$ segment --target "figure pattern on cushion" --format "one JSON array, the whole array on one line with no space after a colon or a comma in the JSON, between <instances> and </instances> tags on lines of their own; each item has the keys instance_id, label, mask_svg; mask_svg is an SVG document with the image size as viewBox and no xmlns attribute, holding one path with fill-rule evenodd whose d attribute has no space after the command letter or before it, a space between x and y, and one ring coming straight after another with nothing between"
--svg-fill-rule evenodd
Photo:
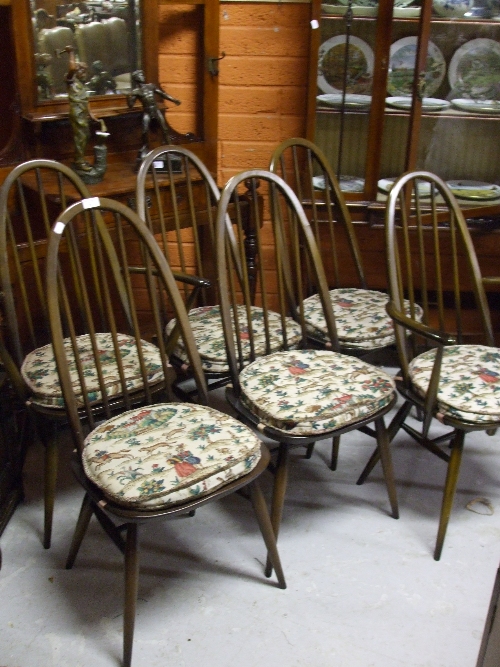
<instances>
[{"instance_id":1,"label":"figure pattern on cushion","mask_svg":"<svg viewBox=\"0 0 500 667\"><path fill-rule=\"evenodd\" d=\"M348 424L375 413L392 401L395 393L395 384L392 377L375 367L348 356L324 350L296 350L298 351L279 352L254 361L240 373L242 400L246 406L259 416L263 423L291 434L300 435L319 434Z\"/></svg>"},{"instance_id":2,"label":"figure pattern on cushion","mask_svg":"<svg viewBox=\"0 0 500 667\"><path fill-rule=\"evenodd\" d=\"M340 345L348 345L353 348L368 349L376 349L390 345L395 342L393 323L386 311L388 296L382 292L353 288L340 288L329 291L333 308ZM327 328L319 295L315 294L304 300L304 316L311 332L323 341L328 341ZM417 318L421 319L422 313L420 308Z\"/></svg>"},{"instance_id":3,"label":"figure pattern on cushion","mask_svg":"<svg viewBox=\"0 0 500 667\"><path fill-rule=\"evenodd\" d=\"M500 422L500 349L481 345L453 345L444 348L438 395L438 409L443 414L473 422ZM435 350L432 349L414 358L409 367L410 377L415 387L422 396L426 394L435 358Z\"/></svg>"},{"instance_id":4,"label":"figure pattern on cushion","mask_svg":"<svg viewBox=\"0 0 500 667\"><path fill-rule=\"evenodd\" d=\"M214 372L228 372L228 366L219 305L192 309L188 314L196 345L201 357L203 370ZM262 308L252 306L252 325L255 336L255 351L257 356L265 354L265 334ZM271 339L270 343L272 352L282 349L283 338L280 314L268 312L271 332ZM250 358L250 349L246 311L245 306L238 306L238 318L240 325L240 339L245 360ZM301 333L300 326L291 318L287 318L287 329L289 348L297 347L301 339ZM173 354L186 363L190 362L180 339ZM175 325L174 319L167 326L167 335ZM244 322L247 326L241 326Z\"/></svg>"},{"instance_id":5,"label":"figure pattern on cushion","mask_svg":"<svg viewBox=\"0 0 500 667\"><path fill-rule=\"evenodd\" d=\"M230 416L207 407L183 403L153 405L135 409L119 415L96 428L85 440L82 460L87 475L110 499L135 508L153 509L172 504L177 504L208 494L251 471L260 459L260 441L251 430Z\"/></svg>"},{"instance_id":6,"label":"figure pattern on cushion","mask_svg":"<svg viewBox=\"0 0 500 667\"><path fill-rule=\"evenodd\" d=\"M24 379L32 391L35 402L47 406L64 408L64 404L55 362L52 345L46 345L28 354L23 363L21 370ZM111 333L100 333L96 335L103 375L105 377L108 397L119 395L122 390ZM142 376L139 370L138 349L133 337L123 334L117 334L128 391L138 390L143 387ZM85 374L86 389L90 402L99 402L102 398L98 388L98 381L90 335L82 335L77 338L79 355ZM163 372L160 353L157 347L150 343L142 341L144 360L148 375L149 384L163 380ZM78 406L84 406L83 395L70 342L67 338L64 343L69 361L69 366L71 379Z\"/></svg>"}]
</instances>

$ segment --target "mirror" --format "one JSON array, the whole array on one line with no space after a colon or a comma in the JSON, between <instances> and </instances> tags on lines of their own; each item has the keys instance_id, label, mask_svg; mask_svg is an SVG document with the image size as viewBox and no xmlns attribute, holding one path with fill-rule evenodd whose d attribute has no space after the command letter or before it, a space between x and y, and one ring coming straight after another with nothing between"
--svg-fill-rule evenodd
<instances>
[{"instance_id":1,"label":"mirror","mask_svg":"<svg viewBox=\"0 0 500 667\"><path fill-rule=\"evenodd\" d=\"M73 50L78 61L87 63L86 85L91 96L125 94L131 90L131 72L142 68L141 55L141 18L139 0L90 0L83 2L69 2L65 0L30 0L30 6L34 37L34 59L38 102L62 99L67 99L66 78L69 65L69 51Z\"/></svg>"}]
</instances>

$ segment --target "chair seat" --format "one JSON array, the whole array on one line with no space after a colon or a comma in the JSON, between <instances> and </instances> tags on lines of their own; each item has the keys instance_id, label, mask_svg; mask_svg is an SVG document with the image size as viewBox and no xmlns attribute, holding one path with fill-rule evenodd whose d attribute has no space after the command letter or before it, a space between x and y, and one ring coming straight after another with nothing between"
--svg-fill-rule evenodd
<instances>
[{"instance_id":1,"label":"chair seat","mask_svg":"<svg viewBox=\"0 0 500 667\"><path fill-rule=\"evenodd\" d=\"M264 425L273 427L293 435L315 435L346 426L372 415L391 402L395 393L395 384L392 377L375 367L349 356L324 350L297 350L277 353L255 360L240 373L242 401L253 412L258 415Z\"/></svg>"},{"instance_id":2,"label":"chair seat","mask_svg":"<svg viewBox=\"0 0 500 667\"><path fill-rule=\"evenodd\" d=\"M97 427L85 439L82 461L86 474L108 498L123 505L148 510L188 501L208 494L250 472L260 460L261 443L252 431L232 417L204 406L181 403L169 403L138 408L119 415Z\"/></svg>"},{"instance_id":3,"label":"chair seat","mask_svg":"<svg viewBox=\"0 0 500 667\"><path fill-rule=\"evenodd\" d=\"M481 345L454 345L445 348L443 357L438 395L438 409L444 415L476 423L493 422L500 422L500 349ZM409 372L412 383L422 397L426 396L436 351L431 349L414 358L409 366Z\"/></svg>"},{"instance_id":4,"label":"chair seat","mask_svg":"<svg viewBox=\"0 0 500 667\"><path fill-rule=\"evenodd\" d=\"M201 358L203 370L216 373L224 373L229 371L219 305L192 309L188 315L198 351ZM263 322L264 312L261 308L253 306L252 311L252 324L255 337L255 356L260 356L265 353L265 338ZM283 342L281 320L279 314L267 311L272 331L270 340L271 352L281 350ZM291 318L287 318L287 327L289 347L296 347L301 337L300 326ZM250 347L248 339L248 326L240 327L240 340L243 350L243 356L246 360L250 359ZM180 340L173 353L176 356L184 362L189 363L183 344ZM238 317L240 324L247 321L245 306L238 306ZM175 320L171 320L167 326L167 334L171 332L175 324Z\"/></svg>"},{"instance_id":5,"label":"chair seat","mask_svg":"<svg viewBox=\"0 0 500 667\"><path fill-rule=\"evenodd\" d=\"M372 350L385 347L395 343L393 323L386 311L388 296L381 292L355 288L340 288L329 291L335 317L339 342L341 346L347 346L364 350ZM309 326L310 333L325 342L329 340L325 321L319 295L316 294L304 300L304 316Z\"/></svg>"},{"instance_id":6,"label":"chair seat","mask_svg":"<svg viewBox=\"0 0 500 667\"><path fill-rule=\"evenodd\" d=\"M53 352L52 345L46 345L33 351L26 356L21 368L22 375L33 395L33 402L46 407L64 408L64 404ZM115 356L111 333L98 333L97 337L103 374L106 379L108 397L116 396L123 392ZM143 389L142 377L138 369L139 360L135 340L128 335L117 334L128 392ZM102 401L102 395L97 389L99 384L89 335L78 336L79 356L83 364L87 393L91 403ZM148 378L151 385L164 379L160 354L157 347L143 340L144 361L148 370ZM70 368L71 379L75 392L78 407L84 404L76 363L71 363ZM66 339L65 344L69 357L74 359L70 340Z\"/></svg>"}]
</instances>

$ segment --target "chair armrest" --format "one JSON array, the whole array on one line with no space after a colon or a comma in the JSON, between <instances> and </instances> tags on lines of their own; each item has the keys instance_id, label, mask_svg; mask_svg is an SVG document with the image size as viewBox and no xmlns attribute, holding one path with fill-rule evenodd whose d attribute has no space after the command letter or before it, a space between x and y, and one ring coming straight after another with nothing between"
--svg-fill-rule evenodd
<instances>
[{"instance_id":1,"label":"chair armrest","mask_svg":"<svg viewBox=\"0 0 500 667\"><path fill-rule=\"evenodd\" d=\"M172 272L175 279L198 288L207 288L211 287L211 281L205 278L200 278L194 275L186 274L178 272ZM137 274L142 274L146 272L146 267L137 266L129 267L130 273ZM153 268L152 273L156 273Z\"/></svg>"},{"instance_id":2,"label":"chair armrest","mask_svg":"<svg viewBox=\"0 0 500 667\"><path fill-rule=\"evenodd\" d=\"M451 345L456 343L457 341L456 337L449 334L441 332L425 324L419 322L401 313L399 309L396 309L392 301L389 301L386 307L386 310L389 316L397 323L413 332L426 338L437 344L444 345Z\"/></svg>"}]
</instances>

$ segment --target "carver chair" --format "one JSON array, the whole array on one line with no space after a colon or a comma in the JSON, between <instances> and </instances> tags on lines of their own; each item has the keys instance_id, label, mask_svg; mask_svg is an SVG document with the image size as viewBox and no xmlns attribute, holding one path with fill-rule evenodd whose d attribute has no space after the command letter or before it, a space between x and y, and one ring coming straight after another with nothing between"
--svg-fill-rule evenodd
<instances>
[{"instance_id":1,"label":"carver chair","mask_svg":"<svg viewBox=\"0 0 500 667\"><path fill-rule=\"evenodd\" d=\"M24 425L20 427L20 436L25 439L23 450L34 436L32 426L45 447L44 494L44 527L43 544L46 549L50 547L57 471L59 427L64 420L62 411L34 400L37 382L27 377L26 356L50 341L44 277L47 241L51 226L58 214L72 202L89 196L88 189L74 171L59 162L48 160L31 160L17 166L9 173L0 189L0 257L4 258L0 265L1 313L2 325L1 329L0 356L19 403L19 416Z\"/></svg>"},{"instance_id":2,"label":"carver chair","mask_svg":"<svg viewBox=\"0 0 500 667\"><path fill-rule=\"evenodd\" d=\"M224 332L232 383L226 387L226 398L244 423L251 425L274 442L277 454L271 516L275 534L278 534L286 492L290 447L305 446L319 438L332 437L357 429L365 432L374 424L378 447L382 458L386 484L393 516L398 517L397 500L384 417L396 401L394 380L383 371L363 361L339 352L334 315L323 268L312 230L299 201L291 189L280 177L265 170L249 170L231 178L222 191L217 218L218 271ZM254 209L258 264L255 301L262 310L262 327L258 331L248 324L253 306L252 287L249 283L244 260L243 232L239 212L239 201L249 188ZM321 349L312 349L305 317L303 271L305 257L314 271L331 343ZM236 254L226 221L227 207L233 202L236 209L232 231L236 239Z\"/></svg>"},{"instance_id":3,"label":"carver chair","mask_svg":"<svg viewBox=\"0 0 500 667\"><path fill-rule=\"evenodd\" d=\"M174 273L188 310L188 315L209 389L213 389L224 385L229 379L229 370L223 337L217 281L215 237L215 221L220 192L212 176L200 159L189 150L176 146L162 146L151 151L144 159L138 172L136 197L138 213L154 234ZM183 342L179 337L175 319L170 319L167 325L167 350L175 367L180 370L178 381L174 385L178 396L188 398L194 394L195 386L190 375L189 361ZM246 248L245 263L248 264L248 236L250 221L249 205L246 200L241 206ZM260 310L255 307L253 317L258 326Z\"/></svg>"},{"instance_id":4,"label":"carver chair","mask_svg":"<svg viewBox=\"0 0 500 667\"><path fill-rule=\"evenodd\" d=\"M440 559L457 484L466 434L475 431L488 431L491 435L500 424L500 403L498 385L500 374L500 350L494 346L494 338L484 286L472 241L464 216L448 186L437 176L425 171L416 171L405 174L396 181L388 197L385 223L390 299L387 309L394 321L398 353L401 367L396 386L405 400L388 429L391 439L401 428L420 444L448 464L434 557L436 561ZM417 429L406 422L413 405L423 417L421 428ZM432 438L431 431L434 418L450 428L444 435ZM362 484L379 458L375 452L358 481ZM415 195L419 190L430 189L430 198L423 199ZM411 305L403 306L405 298Z\"/></svg>"},{"instance_id":5,"label":"carver chair","mask_svg":"<svg viewBox=\"0 0 500 667\"><path fill-rule=\"evenodd\" d=\"M138 537L139 525L194 513L200 506L247 486L263 537L277 574L280 588L286 587L267 508L257 480L269 463L269 453L252 431L237 420L208 406L207 387L183 302L166 259L144 222L131 209L109 199L91 198L71 206L57 219L50 237L47 264L47 291L52 343L39 361L52 373L56 365L59 382L52 382L61 393L76 450L74 461L76 476L86 491L66 566L71 569L93 514L125 557L124 666L129 667L131 661L139 571ZM175 315L197 387L198 403L169 402L171 375L164 342L163 309Z\"/></svg>"}]
</instances>

